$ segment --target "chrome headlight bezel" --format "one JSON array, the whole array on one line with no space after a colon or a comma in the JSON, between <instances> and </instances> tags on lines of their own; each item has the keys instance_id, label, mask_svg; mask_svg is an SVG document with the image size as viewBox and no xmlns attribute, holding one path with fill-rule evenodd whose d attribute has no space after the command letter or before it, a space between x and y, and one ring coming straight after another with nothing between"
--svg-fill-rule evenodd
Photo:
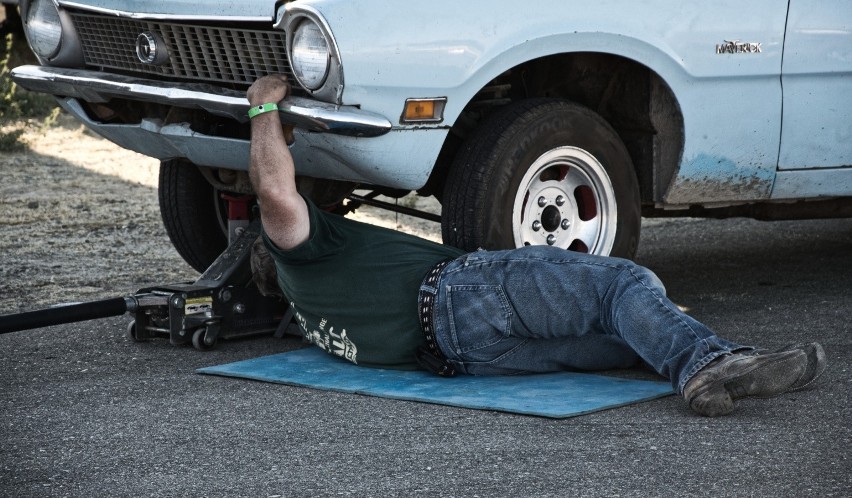
<instances>
[{"instance_id":1,"label":"chrome headlight bezel","mask_svg":"<svg viewBox=\"0 0 852 498\"><path fill-rule=\"evenodd\" d=\"M66 11L59 6L58 0L22 0L20 4L21 14L24 26L24 30L28 43L39 61L43 65L50 65L70 67L82 67L84 63L81 45L77 34L70 17ZM38 48L42 40L35 36L33 23L40 20L32 18L40 13L39 6L44 6L40 12L44 13L44 7L57 14L55 23L58 27L55 45Z\"/></svg>"},{"instance_id":2,"label":"chrome headlight bezel","mask_svg":"<svg viewBox=\"0 0 852 498\"><path fill-rule=\"evenodd\" d=\"M330 28L324 18L312 7L302 6L294 7L290 4L286 4L279 11L275 28L285 30L287 53L296 83L308 93L318 99L335 104L340 104L343 90L343 75L341 59L339 50ZM307 28L309 25L311 29L316 28L324 39L327 47L327 67L322 78L315 81L306 78L306 82L302 80L296 70L294 60L294 43L297 30Z\"/></svg>"}]
</instances>

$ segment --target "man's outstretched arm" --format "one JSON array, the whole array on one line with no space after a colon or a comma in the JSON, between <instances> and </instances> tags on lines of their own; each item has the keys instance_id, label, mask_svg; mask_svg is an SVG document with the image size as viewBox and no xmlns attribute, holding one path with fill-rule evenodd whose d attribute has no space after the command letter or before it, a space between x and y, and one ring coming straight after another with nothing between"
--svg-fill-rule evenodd
<instances>
[{"instance_id":1,"label":"man's outstretched arm","mask_svg":"<svg viewBox=\"0 0 852 498\"><path fill-rule=\"evenodd\" d=\"M268 112L255 116L251 121L251 136L249 176L254 189L258 197L263 227L270 239L281 249L291 249L308 239L310 232L309 215L307 205L296 189L294 161L287 145L293 141L292 127L285 128L281 123L278 112ZM257 80L248 90L247 97L251 106L256 106L268 103L278 103L289 95L290 87L284 75L270 75Z\"/></svg>"}]
</instances>

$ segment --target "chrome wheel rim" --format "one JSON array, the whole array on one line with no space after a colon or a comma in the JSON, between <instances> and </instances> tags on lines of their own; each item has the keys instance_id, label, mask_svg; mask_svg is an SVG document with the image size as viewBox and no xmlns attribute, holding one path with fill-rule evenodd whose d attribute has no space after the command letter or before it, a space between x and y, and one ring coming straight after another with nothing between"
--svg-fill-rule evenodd
<instances>
[{"instance_id":1,"label":"chrome wheel rim","mask_svg":"<svg viewBox=\"0 0 852 498\"><path fill-rule=\"evenodd\" d=\"M541 155L528 169L521 182L513 204L513 233L516 247L528 245L548 245L593 254L608 255L613 247L617 225L617 207L615 194L609 176L601 163L590 153L580 148L567 146L555 148Z\"/></svg>"}]
</instances>

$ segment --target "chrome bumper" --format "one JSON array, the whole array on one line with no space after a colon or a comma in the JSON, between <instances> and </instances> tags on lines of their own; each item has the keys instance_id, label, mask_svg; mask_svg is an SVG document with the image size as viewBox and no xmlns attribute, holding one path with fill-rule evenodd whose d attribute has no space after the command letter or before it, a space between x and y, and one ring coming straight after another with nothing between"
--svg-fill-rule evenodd
<instances>
[{"instance_id":1,"label":"chrome bumper","mask_svg":"<svg viewBox=\"0 0 852 498\"><path fill-rule=\"evenodd\" d=\"M213 114L231 118L239 122L248 122L247 112L249 104L243 92L201 83L174 83L85 70L28 65L14 68L11 73L12 80L27 90L80 99L91 103L105 103L114 97L186 108L202 109ZM281 118L283 122L311 131L358 137L373 137L380 136L391 130L392 125L385 117L351 106L338 106L300 97L290 97L279 104Z\"/></svg>"}]
</instances>

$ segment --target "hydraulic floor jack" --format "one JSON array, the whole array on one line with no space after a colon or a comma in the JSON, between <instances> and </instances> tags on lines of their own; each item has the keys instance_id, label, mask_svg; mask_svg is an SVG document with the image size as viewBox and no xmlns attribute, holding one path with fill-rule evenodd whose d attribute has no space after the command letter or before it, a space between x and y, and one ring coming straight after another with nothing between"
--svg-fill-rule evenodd
<instances>
[{"instance_id":1,"label":"hydraulic floor jack","mask_svg":"<svg viewBox=\"0 0 852 498\"><path fill-rule=\"evenodd\" d=\"M133 340L142 341L159 337L167 338L175 345L190 343L198 350L212 349L218 340L257 334L275 332L278 337L291 320L292 314L285 302L277 298L261 295L252 279L250 264L251 249L261 230L259 221L230 227L229 246L195 282L143 288L131 296L75 304L63 305L36 311L0 316L0 334L52 325L116 316L131 312L135 319L128 325L128 333Z\"/></svg>"}]
</instances>

